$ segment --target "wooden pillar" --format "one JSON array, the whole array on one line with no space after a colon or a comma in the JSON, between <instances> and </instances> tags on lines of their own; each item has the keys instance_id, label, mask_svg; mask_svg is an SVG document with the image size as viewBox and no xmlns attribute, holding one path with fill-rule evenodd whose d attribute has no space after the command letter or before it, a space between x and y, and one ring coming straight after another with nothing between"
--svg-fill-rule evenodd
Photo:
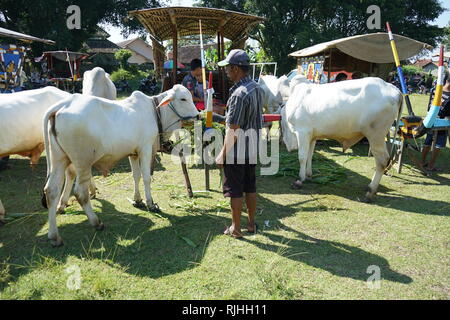
<instances>
[{"instance_id":1,"label":"wooden pillar","mask_svg":"<svg viewBox=\"0 0 450 320\"><path fill-rule=\"evenodd\" d=\"M169 10L170 19L172 23L173 35L173 67L172 74L173 82L172 80L173 85L177 84L177 74L178 54L178 41L177 26L174 9L170 9L172 10Z\"/></svg>"},{"instance_id":2,"label":"wooden pillar","mask_svg":"<svg viewBox=\"0 0 450 320\"><path fill-rule=\"evenodd\" d=\"M217 36L217 47L218 61L224 60L223 59L221 53L221 43L220 38L221 36L220 31L218 31ZM221 93L221 97L223 98L223 94L224 90L222 83L222 78L221 67L218 67L218 77L219 89Z\"/></svg>"},{"instance_id":3,"label":"wooden pillar","mask_svg":"<svg viewBox=\"0 0 450 320\"><path fill-rule=\"evenodd\" d=\"M222 79L223 95L223 99L225 103L228 99L228 91L227 80L225 72L225 68L222 68L221 72L222 74ZM223 32L223 28L221 26L220 36L221 34L221 40L220 38L221 44L221 53L222 59L225 59L225 48Z\"/></svg>"},{"instance_id":4,"label":"wooden pillar","mask_svg":"<svg viewBox=\"0 0 450 320\"><path fill-rule=\"evenodd\" d=\"M173 34L174 32L173 39L173 67L172 74L173 82L172 80L173 85L177 84L177 73L178 55L178 51L177 44L178 46L177 31L176 26L174 26L173 29Z\"/></svg>"},{"instance_id":5,"label":"wooden pillar","mask_svg":"<svg viewBox=\"0 0 450 320\"><path fill-rule=\"evenodd\" d=\"M328 76L327 83L330 83L331 70L332 62L332 50L330 47L329 51L329 55L328 68Z\"/></svg>"}]
</instances>

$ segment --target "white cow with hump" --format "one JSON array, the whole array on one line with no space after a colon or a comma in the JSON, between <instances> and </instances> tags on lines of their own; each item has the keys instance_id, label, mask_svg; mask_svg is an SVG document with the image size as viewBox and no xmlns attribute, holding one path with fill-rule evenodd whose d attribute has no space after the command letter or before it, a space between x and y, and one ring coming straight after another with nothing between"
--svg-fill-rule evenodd
<instances>
[{"instance_id":1,"label":"white cow with hump","mask_svg":"<svg viewBox=\"0 0 450 320\"><path fill-rule=\"evenodd\" d=\"M62 245L62 240L58 233L56 221L56 213L58 201L64 181L64 173L69 165L74 165L77 175L74 192L78 201L87 215L90 222L96 229L100 230L104 227L93 210L90 201L88 188L92 175L91 171L93 166L102 172L106 172L120 160L125 157L129 157L135 183L134 201L138 203L142 202L139 190L140 176L144 180L146 204L150 210L158 210L152 199L150 187L152 154L158 142L158 120L157 108L159 108L162 128L165 137L169 137L171 132L180 127L181 119L186 118L192 118L197 116L198 112L194 105L190 92L184 87L176 84L172 89L152 98L138 91L132 93L129 98L119 101L112 101L100 98L85 96L77 94L54 106L48 111L44 118L44 127L46 150L49 155L47 159L48 171L48 179L44 190L47 200L49 211L49 231L48 236L54 246Z\"/></svg>"},{"instance_id":2,"label":"white cow with hump","mask_svg":"<svg viewBox=\"0 0 450 320\"><path fill-rule=\"evenodd\" d=\"M0 94L0 157L16 154L31 158L31 164L36 165L44 149L44 139L42 125L42 120L47 110L53 105L71 96L71 94L50 86L44 88L7 94ZM102 68L94 68L93 70L84 72L83 85L83 93L93 95L98 95L112 99L116 99L116 91L114 85ZM67 188L65 197L62 202L61 208L65 207L71 190ZM0 223L3 219L4 211L0 209ZM69 176L73 175L73 171L69 167L67 175ZM90 191L95 192L95 187L93 184Z\"/></svg>"},{"instance_id":3,"label":"white cow with hump","mask_svg":"<svg viewBox=\"0 0 450 320\"><path fill-rule=\"evenodd\" d=\"M115 86L111 79L109 74L99 67L96 67L91 70L85 71L83 75L83 83L82 94L85 95L94 96L114 100L117 98L117 94ZM75 168L71 165L67 169L65 175L65 182L64 187L58 206L58 213L63 213L68 204L76 174ZM96 187L93 179L91 180L89 188L91 196L95 198L96 192ZM45 197L43 197L43 203L46 208Z\"/></svg>"},{"instance_id":4,"label":"white cow with hump","mask_svg":"<svg viewBox=\"0 0 450 320\"><path fill-rule=\"evenodd\" d=\"M282 104L286 102L289 96L289 82L288 78L284 74L282 77L278 78L272 75L267 75L259 78L258 83L264 92L264 103L263 108L264 112L272 114L277 112L277 111Z\"/></svg>"},{"instance_id":5,"label":"white cow with hump","mask_svg":"<svg viewBox=\"0 0 450 320\"><path fill-rule=\"evenodd\" d=\"M316 141L320 139L333 139L342 143L344 151L365 137L369 140L371 151L375 158L376 170L368 189L365 200L370 201L376 193L380 181L389 160L389 156L385 142L385 138L393 122L398 116L402 103L402 94L396 87L378 78L366 78L327 84L311 84L300 81L294 86L285 108L282 108L283 139L289 152L297 148L300 165L299 179L293 183L293 188L299 188L304 180L312 176L312 157Z\"/></svg>"},{"instance_id":6,"label":"white cow with hump","mask_svg":"<svg viewBox=\"0 0 450 320\"><path fill-rule=\"evenodd\" d=\"M96 67L91 70L85 71L83 75L83 83L82 94L100 97L112 100L115 100L117 97L117 93L116 88L114 84L111 80L109 74L99 67Z\"/></svg>"}]
</instances>

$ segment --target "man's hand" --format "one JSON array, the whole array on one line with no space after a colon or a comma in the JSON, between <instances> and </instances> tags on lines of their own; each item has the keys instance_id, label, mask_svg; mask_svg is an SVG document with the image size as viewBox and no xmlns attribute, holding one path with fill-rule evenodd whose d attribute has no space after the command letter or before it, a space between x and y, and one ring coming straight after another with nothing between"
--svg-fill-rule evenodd
<instances>
[{"instance_id":1,"label":"man's hand","mask_svg":"<svg viewBox=\"0 0 450 320\"><path fill-rule=\"evenodd\" d=\"M224 155L221 151L217 157L216 157L215 161L218 168L222 168L224 167L225 159Z\"/></svg>"}]
</instances>

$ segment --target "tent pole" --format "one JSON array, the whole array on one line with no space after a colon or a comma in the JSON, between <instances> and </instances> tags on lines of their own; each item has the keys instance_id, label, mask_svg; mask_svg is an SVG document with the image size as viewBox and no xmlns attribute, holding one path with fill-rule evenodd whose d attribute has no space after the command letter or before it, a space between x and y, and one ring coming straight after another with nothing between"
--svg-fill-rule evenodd
<instances>
[{"instance_id":1,"label":"tent pole","mask_svg":"<svg viewBox=\"0 0 450 320\"><path fill-rule=\"evenodd\" d=\"M331 70L332 60L332 50L330 47L329 52L329 56L328 71L328 76L327 83L330 83Z\"/></svg>"},{"instance_id":2,"label":"tent pole","mask_svg":"<svg viewBox=\"0 0 450 320\"><path fill-rule=\"evenodd\" d=\"M174 30L173 41L173 55L172 59L173 63L172 75L173 79L173 84L174 86L177 82L177 77L178 51L177 44L178 46L177 35L177 30L175 25L173 29Z\"/></svg>"}]
</instances>

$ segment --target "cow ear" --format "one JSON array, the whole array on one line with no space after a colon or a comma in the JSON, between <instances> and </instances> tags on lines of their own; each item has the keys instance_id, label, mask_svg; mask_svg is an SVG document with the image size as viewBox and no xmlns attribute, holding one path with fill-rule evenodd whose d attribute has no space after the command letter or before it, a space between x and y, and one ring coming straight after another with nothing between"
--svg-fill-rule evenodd
<instances>
[{"instance_id":1,"label":"cow ear","mask_svg":"<svg viewBox=\"0 0 450 320\"><path fill-rule=\"evenodd\" d=\"M170 93L168 94L167 94L165 98L159 103L158 107L166 106L167 105L171 102L173 101L174 94Z\"/></svg>"}]
</instances>

